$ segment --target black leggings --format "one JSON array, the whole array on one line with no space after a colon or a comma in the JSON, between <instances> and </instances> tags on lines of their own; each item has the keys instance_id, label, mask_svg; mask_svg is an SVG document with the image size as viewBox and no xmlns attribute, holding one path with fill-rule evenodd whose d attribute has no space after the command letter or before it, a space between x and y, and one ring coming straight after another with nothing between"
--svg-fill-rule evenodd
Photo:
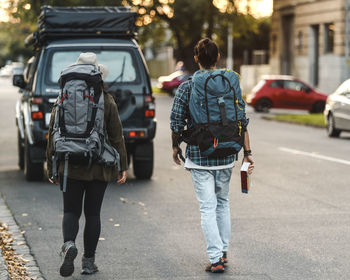
<instances>
[{"instance_id":1,"label":"black leggings","mask_svg":"<svg viewBox=\"0 0 350 280\"><path fill-rule=\"evenodd\" d=\"M67 191L63 193L64 213L62 226L63 228L63 232L64 242L71 241L75 241L79 228L79 220L82 211L83 197L84 199L84 212L86 220L84 232L84 256L89 258L94 256L100 234L101 229L100 212L105 191L107 186L107 182L97 181L86 181L67 179Z\"/></svg>"}]
</instances>

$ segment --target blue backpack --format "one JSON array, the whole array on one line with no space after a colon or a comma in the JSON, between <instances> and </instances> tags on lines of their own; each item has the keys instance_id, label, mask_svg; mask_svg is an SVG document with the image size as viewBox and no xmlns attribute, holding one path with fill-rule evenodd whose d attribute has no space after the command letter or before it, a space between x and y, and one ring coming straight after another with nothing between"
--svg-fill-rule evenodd
<instances>
[{"instance_id":1,"label":"blue backpack","mask_svg":"<svg viewBox=\"0 0 350 280\"><path fill-rule=\"evenodd\" d=\"M245 115L245 104L242 99L238 76L234 71L220 69L211 71L205 70L199 70L192 76L189 106L190 115L194 124L194 129L192 129L189 143L198 145L202 156L206 156L212 158L218 158L236 154L240 151L243 146L246 120Z\"/></svg>"}]
</instances>

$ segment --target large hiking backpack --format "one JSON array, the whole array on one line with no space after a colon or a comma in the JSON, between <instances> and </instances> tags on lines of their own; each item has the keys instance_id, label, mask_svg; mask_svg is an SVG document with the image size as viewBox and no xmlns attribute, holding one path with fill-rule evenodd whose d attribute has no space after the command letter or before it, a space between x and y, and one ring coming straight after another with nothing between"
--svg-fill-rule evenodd
<instances>
[{"instance_id":1,"label":"large hiking backpack","mask_svg":"<svg viewBox=\"0 0 350 280\"><path fill-rule=\"evenodd\" d=\"M240 151L243 146L244 141L245 123L245 111L240 104L241 94L238 75L232 71L226 70L220 70L208 71L198 70L192 78L189 106L190 113L194 126L190 138L190 144L194 144L198 145L202 156L206 156L212 158L219 158L236 154Z\"/></svg>"},{"instance_id":2,"label":"large hiking backpack","mask_svg":"<svg viewBox=\"0 0 350 280\"><path fill-rule=\"evenodd\" d=\"M61 90L57 102L57 107L53 129L53 143L54 147L53 166L53 173L55 178L57 175L57 164L58 160L64 161L63 192L66 188L68 168L68 162L81 165L90 165L95 162L111 166L117 165L120 171L118 152L106 142L107 135L104 130L104 96L102 88L102 82L101 73L95 65L91 64L74 64L64 69L61 73L59 83Z\"/></svg>"}]
</instances>

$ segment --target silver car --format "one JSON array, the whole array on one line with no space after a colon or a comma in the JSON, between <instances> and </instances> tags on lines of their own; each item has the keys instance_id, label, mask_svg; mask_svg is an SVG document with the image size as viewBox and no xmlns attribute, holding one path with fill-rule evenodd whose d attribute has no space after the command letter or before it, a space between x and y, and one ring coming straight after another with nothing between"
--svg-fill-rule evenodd
<instances>
[{"instance_id":1,"label":"silver car","mask_svg":"<svg viewBox=\"0 0 350 280\"><path fill-rule=\"evenodd\" d=\"M350 79L349 79L342 83L334 93L328 96L325 107L324 114L327 125L327 132L330 137L339 137L341 131L350 131Z\"/></svg>"}]
</instances>

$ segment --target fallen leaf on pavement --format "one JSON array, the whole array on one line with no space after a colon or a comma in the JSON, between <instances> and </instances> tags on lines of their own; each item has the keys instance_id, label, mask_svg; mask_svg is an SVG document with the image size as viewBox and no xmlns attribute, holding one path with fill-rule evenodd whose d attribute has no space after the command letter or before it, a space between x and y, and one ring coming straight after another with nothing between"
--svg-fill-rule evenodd
<instances>
[{"instance_id":1,"label":"fallen leaf on pavement","mask_svg":"<svg viewBox=\"0 0 350 280\"><path fill-rule=\"evenodd\" d=\"M13 244L15 240L12 235L9 231L8 225L0 222L0 251L2 252L2 256L8 271L9 279L33 280L35 280L29 276L29 274L27 270L26 263L30 261L24 259L22 255L17 255L13 247ZM23 242L17 242L17 245L26 244ZM22 213L25 214L27 213Z\"/></svg>"}]
</instances>

